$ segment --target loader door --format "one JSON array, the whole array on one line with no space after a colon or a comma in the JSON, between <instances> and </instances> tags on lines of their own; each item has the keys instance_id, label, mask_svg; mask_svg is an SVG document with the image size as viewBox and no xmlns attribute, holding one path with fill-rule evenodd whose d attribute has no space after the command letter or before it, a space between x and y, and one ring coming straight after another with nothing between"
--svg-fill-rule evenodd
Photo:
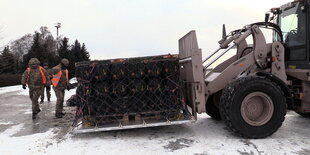
<instances>
[{"instance_id":1,"label":"loader door","mask_svg":"<svg viewBox=\"0 0 310 155\"><path fill-rule=\"evenodd\" d=\"M308 6L308 5L303 4L301 3L297 3L291 7L284 9L282 13L280 15L278 19L278 22L283 34L283 38L286 54L285 53L286 64L286 68L295 69L308 69L310 68L309 61L309 34L308 36L309 28L309 11L306 11Z\"/></svg>"}]
</instances>

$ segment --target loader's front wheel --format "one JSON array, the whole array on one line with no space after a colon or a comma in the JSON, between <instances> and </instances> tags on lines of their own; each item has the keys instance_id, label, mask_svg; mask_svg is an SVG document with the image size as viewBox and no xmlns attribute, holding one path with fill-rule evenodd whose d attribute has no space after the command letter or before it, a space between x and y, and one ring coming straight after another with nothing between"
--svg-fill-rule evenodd
<instances>
[{"instance_id":1,"label":"loader's front wheel","mask_svg":"<svg viewBox=\"0 0 310 155\"><path fill-rule=\"evenodd\" d=\"M224 90L221 97L220 106L220 113L222 118L225 122L229 129L245 137L250 138L262 138L270 135L274 133L281 126L285 116L286 112L286 105L285 98L284 94L279 86L268 79L263 77L253 76L243 77L236 80L229 84Z\"/></svg>"}]
</instances>

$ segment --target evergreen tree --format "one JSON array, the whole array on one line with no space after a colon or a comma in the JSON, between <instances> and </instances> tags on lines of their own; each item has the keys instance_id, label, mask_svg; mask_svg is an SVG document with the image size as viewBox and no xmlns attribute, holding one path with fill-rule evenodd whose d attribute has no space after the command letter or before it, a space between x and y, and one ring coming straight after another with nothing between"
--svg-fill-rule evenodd
<instances>
[{"instance_id":1,"label":"evergreen tree","mask_svg":"<svg viewBox=\"0 0 310 155\"><path fill-rule=\"evenodd\" d=\"M42 33L36 32L35 33L33 39L33 43L28 53L24 55L23 60L24 68L25 70L28 65L28 62L30 59L35 57L36 58L41 62L41 66L44 63L48 63L50 67L51 66L55 66L59 61L58 55L55 52L56 47L55 46L55 42L49 31L48 31L46 27L43 30L42 26L41 29Z\"/></svg>"},{"instance_id":2,"label":"evergreen tree","mask_svg":"<svg viewBox=\"0 0 310 155\"><path fill-rule=\"evenodd\" d=\"M66 37L62 39L60 47L58 52L60 58L67 58L69 61L70 62L68 68L69 72L69 76L72 77L75 75L75 63L81 61L88 61L89 59L89 54L84 43L82 46L82 47L78 40L75 40L74 44L72 45L71 46L69 50L69 48L68 37L67 39Z\"/></svg>"},{"instance_id":3,"label":"evergreen tree","mask_svg":"<svg viewBox=\"0 0 310 155\"><path fill-rule=\"evenodd\" d=\"M28 46L27 52L22 52L27 48L21 48L25 45L16 41L16 43L13 49L17 52L22 54L23 53L21 66L22 66L20 70L23 71L27 68L30 59L35 57L39 59L42 64L46 62L48 63L50 67L53 67L59 63L62 58L67 58L70 62L68 68L70 72L69 73L70 77L73 77L75 73L75 63L81 61L88 61L90 56L88 52L84 43L81 45L78 40L75 40L74 44L70 46L69 39L65 37L61 40L60 45L56 52L56 41L50 32L47 27L41 27L39 32L36 31L32 38L33 38L31 42L29 41L25 43L31 43L31 46ZM21 61L21 56L19 56L19 61Z\"/></svg>"},{"instance_id":4,"label":"evergreen tree","mask_svg":"<svg viewBox=\"0 0 310 155\"><path fill-rule=\"evenodd\" d=\"M41 57L42 59L43 53L43 48L41 44L40 43L40 33L36 32L34 38L34 42L28 54L30 55L34 55L34 57L36 57L40 60Z\"/></svg>"},{"instance_id":5,"label":"evergreen tree","mask_svg":"<svg viewBox=\"0 0 310 155\"><path fill-rule=\"evenodd\" d=\"M78 41L77 39L74 44L74 45L71 46L71 48L68 53L68 59L70 62L68 68L69 72L69 76L72 77L74 77L75 73L75 63L79 61L80 57L81 45Z\"/></svg>"},{"instance_id":6,"label":"evergreen tree","mask_svg":"<svg viewBox=\"0 0 310 155\"><path fill-rule=\"evenodd\" d=\"M86 48L85 44L83 42L81 50L81 57L80 61L89 61L90 60L89 57L90 57L89 53Z\"/></svg>"},{"instance_id":7,"label":"evergreen tree","mask_svg":"<svg viewBox=\"0 0 310 155\"><path fill-rule=\"evenodd\" d=\"M55 66L59 61L58 54L56 50L56 41L52 35L51 33L46 26L42 26L41 28L40 26L39 40L40 46L41 44L42 51L42 55L39 59L41 63L41 64L46 63L48 63L50 67L51 66Z\"/></svg>"},{"instance_id":8,"label":"evergreen tree","mask_svg":"<svg viewBox=\"0 0 310 155\"><path fill-rule=\"evenodd\" d=\"M81 48L81 45L78 40L76 40L70 51L70 59L74 61L74 62L85 61L89 61L89 54L84 43L83 43Z\"/></svg>"},{"instance_id":9,"label":"evergreen tree","mask_svg":"<svg viewBox=\"0 0 310 155\"><path fill-rule=\"evenodd\" d=\"M43 52L43 48L40 43L40 34L37 32L36 31L33 39L33 43L28 53L24 55L23 60L24 65L24 69L23 70L27 69L28 63L30 59L35 57L35 58L39 59L40 63L44 58L42 58L42 57L44 53Z\"/></svg>"},{"instance_id":10,"label":"evergreen tree","mask_svg":"<svg viewBox=\"0 0 310 155\"><path fill-rule=\"evenodd\" d=\"M75 62L76 62L80 61L81 53L80 55L81 51L80 53L81 49L81 44L77 41L79 40L76 40L70 51L70 59Z\"/></svg>"},{"instance_id":11,"label":"evergreen tree","mask_svg":"<svg viewBox=\"0 0 310 155\"><path fill-rule=\"evenodd\" d=\"M9 46L5 47L0 57L0 71L1 75L3 73L14 73L16 72L17 64L16 65L17 60L16 59L9 49Z\"/></svg>"},{"instance_id":12,"label":"evergreen tree","mask_svg":"<svg viewBox=\"0 0 310 155\"><path fill-rule=\"evenodd\" d=\"M54 52L50 52L48 48L49 48L49 44L48 43L44 43L43 46L43 57L41 61L42 66L44 62L45 63L48 63L50 67L52 67L58 64L59 62L59 58L57 54L56 56Z\"/></svg>"},{"instance_id":13,"label":"evergreen tree","mask_svg":"<svg viewBox=\"0 0 310 155\"><path fill-rule=\"evenodd\" d=\"M58 52L60 58L65 58L69 59L69 45L68 43L69 39L65 37L61 40L61 44Z\"/></svg>"}]
</instances>

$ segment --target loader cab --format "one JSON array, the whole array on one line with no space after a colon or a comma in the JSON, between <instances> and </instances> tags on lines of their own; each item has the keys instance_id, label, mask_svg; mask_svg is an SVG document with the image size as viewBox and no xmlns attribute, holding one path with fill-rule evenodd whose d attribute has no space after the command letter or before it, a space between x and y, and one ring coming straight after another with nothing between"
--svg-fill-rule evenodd
<instances>
[{"instance_id":1,"label":"loader cab","mask_svg":"<svg viewBox=\"0 0 310 155\"><path fill-rule=\"evenodd\" d=\"M309 21L310 17L309 4L308 0L298 0L300 1L295 1L282 6L273 12L276 14L276 22L279 26L282 32L283 37L283 41L285 48L285 62L286 68L293 69L310 69L310 57L309 40L310 42L309 30L310 26ZM275 37L275 41L279 41L279 38Z\"/></svg>"}]
</instances>

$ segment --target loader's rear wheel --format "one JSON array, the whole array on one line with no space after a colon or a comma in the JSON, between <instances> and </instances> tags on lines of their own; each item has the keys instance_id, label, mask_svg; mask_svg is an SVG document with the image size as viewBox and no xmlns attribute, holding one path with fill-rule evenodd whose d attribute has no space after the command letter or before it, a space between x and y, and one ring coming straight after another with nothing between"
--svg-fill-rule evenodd
<instances>
[{"instance_id":1,"label":"loader's rear wheel","mask_svg":"<svg viewBox=\"0 0 310 155\"><path fill-rule=\"evenodd\" d=\"M220 100L216 98L218 98L218 97L214 95L211 95L208 99L206 105L205 104L206 112L211 118L212 118L216 120L221 120L221 118L218 106L215 105L218 103L220 102L216 100Z\"/></svg>"},{"instance_id":2,"label":"loader's rear wheel","mask_svg":"<svg viewBox=\"0 0 310 155\"><path fill-rule=\"evenodd\" d=\"M286 105L285 98L284 94L279 86L268 79L263 77L253 76L246 77L240 78L229 84L225 89L222 94L220 104L220 113L222 118L225 122L229 129L233 131L242 136L249 138L262 138L270 135L274 133L282 124L284 120L286 112Z\"/></svg>"}]
</instances>

